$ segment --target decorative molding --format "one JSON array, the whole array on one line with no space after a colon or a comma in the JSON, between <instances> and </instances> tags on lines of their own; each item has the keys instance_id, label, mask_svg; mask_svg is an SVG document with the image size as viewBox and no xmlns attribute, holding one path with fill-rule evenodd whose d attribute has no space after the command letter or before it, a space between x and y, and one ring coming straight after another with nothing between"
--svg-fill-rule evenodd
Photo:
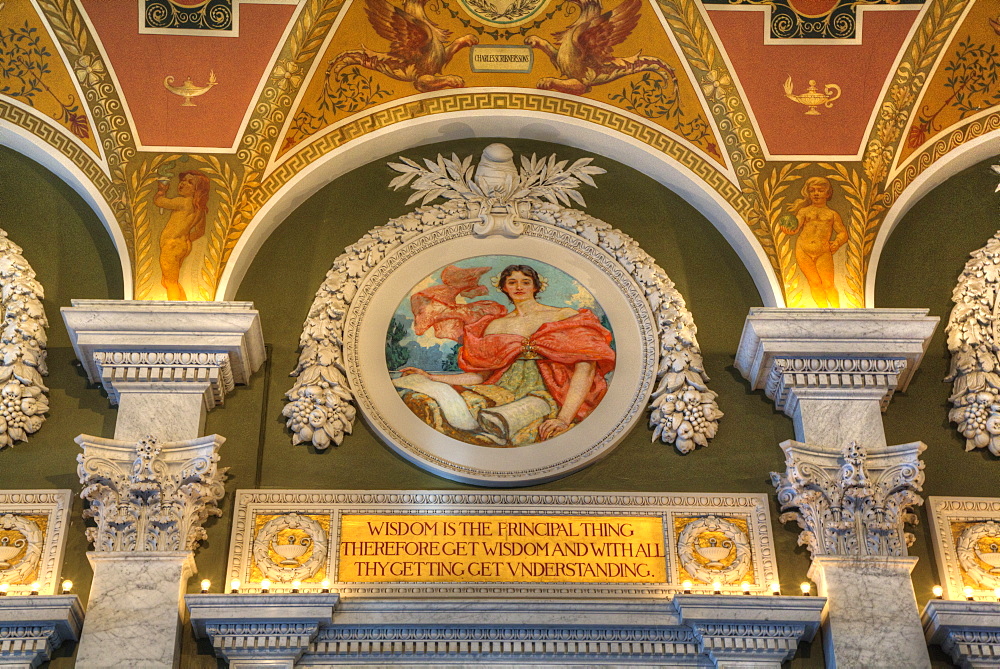
<instances>
[{"instance_id":1,"label":"decorative molding","mask_svg":"<svg viewBox=\"0 0 1000 669\"><path fill-rule=\"evenodd\" d=\"M321 626L331 624L334 609L340 599L337 593L284 593L279 595L268 594L218 595L206 594L186 594L185 599L196 638L210 638L216 655L229 661L258 662L290 667L299 659L315 638Z\"/></svg>"},{"instance_id":2,"label":"decorative molding","mask_svg":"<svg viewBox=\"0 0 1000 669\"><path fill-rule=\"evenodd\" d=\"M686 524L678 537L678 554L681 565L687 573L702 583L712 583L717 580L725 584L739 584L751 569L753 552L746 533L733 523L713 515L709 515ZM707 533L713 535L707 540L708 546L700 545L699 536ZM733 553L733 559L726 565L727 557ZM725 539L720 540L714 536L721 533Z\"/></svg>"},{"instance_id":3,"label":"decorative molding","mask_svg":"<svg viewBox=\"0 0 1000 669\"><path fill-rule=\"evenodd\" d=\"M983 247L973 251L960 276L952 295L953 306L946 329L948 347L952 355L949 374L944 380L953 382L950 400L953 407L947 415L966 439L966 450L970 451L980 448L988 448L993 455L1000 455L1000 360L996 351L1000 341L997 318L999 304L994 299L1000 283L1000 230ZM1000 172L1000 166L994 166L994 170Z\"/></svg>"},{"instance_id":4,"label":"decorative molding","mask_svg":"<svg viewBox=\"0 0 1000 669\"><path fill-rule=\"evenodd\" d=\"M928 601L921 616L926 639L930 645L939 645L943 651L951 656L955 666L972 668L983 667L997 667L1000 656L1000 607L994 602L932 600Z\"/></svg>"},{"instance_id":5,"label":"decorative molding","mask_svg":"<svg viewBox=\"0 0 1000 669\"><path fill-rule=\"evenodd\" d=\"M770 474L783 512L781 522L796 521L802 530L798 543L807 546L813 556L906 556L906 548L914 542L913 535L904 531L904 524L917 522L909 507L924 503L919 494L924 478L923 463L918 456L927 447L919 442L890 447L870 456L864 448L852 443L845 446L839 458L824 449L789 440L780 444L785 454L786 472Z\"/></svg>"},{"instance_id":6,"label":"decorative molding","mask_svg":"<svg viewBox=\"0 0 1000 669\"><path fill-rule=\"evenodd\" d=\"M304 580L315 576L326 562L328 549L328 534L318 522L306 516L294 513L281 515L266 522L257 533L253 541L253 555L257 565L268 579L280 582L291 580ZM285 544L280 543L280 532L287 529L300 530L308 536L297 539L293 536ZM309 546L313 548L308 558L300 564L296 559L306 552ZM271 555L272 551L281 559L276 561Z\"/></svg>"},{"instance_id":7,"label":"decorative molding","mask_svg":"<svg viewBox=\"0 0 1000 669\"><path fill-rule=\"evenodd\" d=\"M84 615L83 609L76 595L42 595L34 597L5 597L0 600L0 666L36 667L50 660L53 651L67 641L77 641L82 627Z\"/></svg>"},{"instance_id":8,"label":"decorative molding","mask_svg":"<svg viewBox=\"0 0 1000 669\"><path fill-rule=\"evenodd\" d=\"M680 593L682 580L694 578L703 589L717 579L725 581L727 591L738 591L739 581L730 575L741 570L739 578L748 580L754 594L767 594L771 583L779 582L766 495L747 494L687 493L682 494L642 493L516 493L409 491L242 490L237 492L226 579L237 579L251 589L263 578L270 578L274 588L288 588L293 579L302 581L304 587L315 586L324 578L331 580L331 588L344 596L389 597L423 596L439 600L470 595L494 599L515 596L559 596L638 599ZM399 582L398 578L375 582L340 581L341 526L343 515L391 514L404 521L416 514L440 516L504 516L512 519L527 515L612 517L642 516L662 519L666 583L619 583L499 581L489 582ZM295 566L275 564L275 553L260 561L260 529L273 519L292 516L312 518L325 527L323 540L328 548L320 570L307 578L294 571ZM684 537L689 542L717 534L709 527L726 527L748 551L734 551L736 560L725 559L720 566L706 566L707 558L697 560L706 579L682 571L681 535L685 526L696 524Z\"/></svg>"},{"instance_id":9,"label":"decorative molding","mask_svg":"<svg viewBox=\"0 0 1000 669\"><path fill-rule=\"evenodd\" d=\"M30 594L32 583L37 582L39 595L50 595L56 593L65 545L72 494L71 490L8 490L0 492L0 531L5 535L0 543L0 583L8 584L11 594Z\"/></svg>"},{"instance_id":10,"label":"decorative molding","mask_svg":"<svg viewBox=\"0 0 1000 669\"><path fill-rule=\"evenodd\" d=\"M3 311L3 328L0 334L0 383L4 384L0 389L0 449L24 440L40 428L49 409L47 389L41 377L47 374L46 361L46 332L48 322L42 305L43 289L29 263L22 255L22 249L8 238L6 231L0 229L0 284L3 288L0 306Z\"/></svg>"},{"instance_id":11,"label":"decorative molding","mask_svg":"<svg viewBox=\"0 0 1000 669\"><path fill-rule=\"evenodd\" d=\"M568 167L553 156L540 160L523 157L520 171L514 166L512 152L504 145L490 145L473 176L472 158L440 157L425 168L407 159L389 165L401 173L391 184L395 189L409 185L416 191L409 201L422 200L424 206L440 196L448 200L445 204L425 206L372 230L336 259L314 301L300 337L300 359L292 374L298 378L286 395L290 401L283 411L295 443L310 442L320 450L341 442L352 430L356 412L350 401L357 390L345 373L346 314L353 308L361 286L369 277L383 273L384 259L401 253L426 235L466 234L454 226L468 226L472 236L531 236L526 226L534 225L539 237L553 237L549 230L568 236L576 247L595 247L612 258L615 268L607 270L627 275L639 288L660 341L649 423L654 437L685 452L708 444L722 415L715 402L716 393L708 389L693 319L670 279L630 237L600 220L561 205L584 201L576 189L583 183L594 184L591 176L602 171L583 159Z\"/></svg>"},{"instance_id":12,"label":"decorative molding","mask_svg":"<svg viewBox=\"0 0 1000 669\"><path fill-rule=\"evenodd\" d=\"M225 469L217 469L218 449L225 440L217 434L187 441L158 444L155 438L148 437L134 444L82 435L75 439L85 452L77 456L78 472L83 489L80 496L91 505L84 513L84 518L95 518L98 526L87 528L87 538L98 552L121 551L136 552L191 551L207 536L202 526L209 516L222 515L215 503L224 495Z\"/></svg>"},{"instance_id":13,"label":"decorative molding","mask_svg":"<svg viewBox=\"0 0 1000 669\"><path fill-rule=\"evenodd\" d=\"M245 384L266 358L258 313L250 302L187 302L88 300L72 300L72 306L60 309L76 353L92 383L102 383L112 402L117 403L122 392L139 392L167 388L179 393L188 383L193 388L204 389L206 409L214 407L235 384Z\"/></svg>"},{"instance_id":14,"label":"decorative molding","mask_svg":"<svg viewBox=\"0 0 1000 669\"><path fill-rule=\"evenodd\" d=\"M991 602L996 602L994 589L1000 586L1000 498L950 497L929 497L928 502L931 534L941 582L945 590L945 596L954 599L966 599L965 587L971 587L973 599Z\"/></svg>"},{"instance_id":15,"label":"decorative molding","mask_svg":"<svg viewBox=\"0 0 1000 669\"><path fill-rule=\"evenodd\" d=\"M803 309L753 308L748 315L736 356L736 367L755 389L761 389L789 416L795 417L801 396L835 397L839 399L877 399L884 410L896 390L905 390L922 357L939 319L927 315L928 309Z\"/></svg>"}]
</instances>

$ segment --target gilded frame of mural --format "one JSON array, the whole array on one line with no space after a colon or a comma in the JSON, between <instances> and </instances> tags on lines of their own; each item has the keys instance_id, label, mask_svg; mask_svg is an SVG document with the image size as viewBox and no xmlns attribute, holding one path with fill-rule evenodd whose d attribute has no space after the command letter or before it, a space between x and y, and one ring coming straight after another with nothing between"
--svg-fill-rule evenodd
<instances>
[{"instance_id":1,"label":"gilded frame of mural","mask_svg":"<svg viewBox=\"0 0 1000 669\"><path fill-rule=\"evenodd\" d=\"M72 490L13 490L0 492L0 582L9 585L9 594L27 595L36 590L32 584L37 584L37 593L41 595L57 594L71 503Z\"/></svg>"},{"instance_id":2,"label":"gilded frame of mural","mask_svg":"<svg viewBox=\"0 0 1000 669\"><path fill-rule=\"evenodd\" d=\"M950 599L967 599L965 588L970 586L972 599L992 602L996 600L995 588L1000 587L1000 498L956 497L928 497L929 513L934 549L945 598Z\"/></svg>"},{"instance_id":3,"label":"gilded frame of mural","mask_svg":"<svg viewBox=\"0 0 1000 669\"><path fill-rule=\"evenodd\" d=\"M239 581L241 592L256 592L263 578L270 580L272 592L288 591L297 579L304 593L326 586L344 596L438 596L475 595L499 597L524 594L638 598L679 594L685 590L684 581L691 581L692 592L708 593L717 580L726 592L741 592L744 581L753 595L770 594L771 585L779 582L766 494L569 492L565 493L465 492L444 491L240 490L236 493L234 521L226 573L227 582ZM344 558L358 545L348 526L352 519L389 518L399 523L481 519L514 523L536 520L546 523L589 519L605 522L646 522L659 536L654 540L664 552L651 556L663 566L662 578L644 580L565 577L529 580L522 578L378 578L340 580ZM599 561L592 553L574 553L572 546L623 541L614 537L505 537L512 542L562 544L569 553L566 560ZM483 537L462 537L460 532L441 536L426 533L411 539L402 534L372 538L376 542L444 545L447 541L479 542ZM507 555L509 565L560 561L551 552L547 557ZM395 558L380 552L370 561L388 563ZM433 561L455 561L457 556L442 553ZM630 547L639 547L638 539L629 539ZM641 561L640 555L630 554L628 560Z\"/></svg>"}]
</instances>

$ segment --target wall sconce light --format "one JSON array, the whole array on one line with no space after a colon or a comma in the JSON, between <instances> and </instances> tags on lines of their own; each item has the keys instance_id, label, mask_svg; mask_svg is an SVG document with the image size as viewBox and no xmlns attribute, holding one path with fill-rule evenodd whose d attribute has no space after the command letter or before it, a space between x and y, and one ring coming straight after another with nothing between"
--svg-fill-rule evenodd
<instances>
[{"instance_id":1,"label":"wall sconce light","mask_svg":"<svg viewBox=\"0 0 1000 669\"><path fill-rule=\"evenodd\" d=\"M965 586L963 591L967 601L974 601L973 592L973 588L969 586Z\"/></svg>"},{"instance_id":2,"label":"wall sconce light","mask_svg":"<svg viewBox=\"0 0 1000 669\"><path fill-rule=\"evenodd\" d=\"M808 582L803 582L800 586L801 591L803 596L810 596L811 590L811 584Z\"/></svg>"},{"instance_id":3,"label":"wall sconce light","mask_svg":"<svg viewBox=\"0 0 1000 669\"><path fill-rule=\"evenodd\" d=\"M210 580L205 579L201 581L201 594L207 594L211 586Z\"/></svg>"},{"instance_id":4,"label":"wall sconce light","mask_svg":"<svg viewBox=\"0 0 1000 669\"><path fill-rule=\"evenodd\" d=\"M230 594L238 594L240 587L241 583L239 579L232 579L230 585Z\"/></svg>"},{"instance_id":5,"label":"wall sconce light","mask_svg":"<svg viewBox=\"0 0 1000 669\"><path fill-rule=\"evenodd\" d=\"M682 582L682 589L684 594L691 594L692 588L692 583L689 579Z\"/></svg>"},{"instance_id":6,"label":"wall sconce light","mask_svg":"<svg viewBox=\"0 0 1000 669\"><path fill-rule=\"evenodd\" d=\"M294 593L299 593L301 586L301 581L299 580L293 580L291 587L291 592Z\"/></svg>"},{"instance_id":7,"label":"wall sconce light","mask_svg":"<svg viewBox=\"0 0 1000 669\"><path fill-rule=\"evenodd\" d=\"M62 586L62 594L70 594L73 586L73 582L68 579L62 581L61 588Z\"/></svg>"},{"instance_id":8,"label":"wall sconce light","mask_svg":"<svg viewBox=\"0 0 1000 669\"><path fill-rule=\"evenodd\" d=\"M939 585L935 585L932 589L933 594L936 599L942 599L943 595L943 588Z\"/></svg>"},{"instance_id":9,"label":"wall sconce light","mask_svg":"<svg viewBox=\"0 0 1000 669\"><path fill-rule=\"evenodd\" d=\"M714 581L712 585L713 589L713 594L718 595L722 594L721 593L721 589L722 585L720 581Z\"/></svg>"},{"instance_id":10,"label":"wall sconce light","mask_svg":"<svg viewBox=\"0 0 1000 669\"><path fill-rule=\"evenodd\" d=\"M329 593L330 591L330 583L329 579L324 579L321 584L322 592L323 593Z\"/></svg>"},{"instance_id":11,"label":"wall sconce light","mask_svg":"<svg viewBox=\"0 0 1000 669\"><path fill-rule=\"evenodd\" d=\"M39 595L40 584L36 581L31 584L30 589L31 587L30 595L35 596Z\"/></svg>"},{"instance_id":12,"label":"wall sconce light","mask_svg":"<svg viewBox=\"0 0 1000 669\"><path fill-rule=\"evenodd\" d=\"M8 594L9 588L9 584L7 583L0 583L0 596L5 596Z\"/></svg>"},{"instance_id":13,"label":"wall sconce light","mask_svg":"<svg viewBox=\"0 0 1000 669\"><path fill-rule=\"evenodd\" d=\"M780 588L780 584L776 582L771 584L770 588L772 596L780 596L781 593Z\"/></svg>"}]
</instances>

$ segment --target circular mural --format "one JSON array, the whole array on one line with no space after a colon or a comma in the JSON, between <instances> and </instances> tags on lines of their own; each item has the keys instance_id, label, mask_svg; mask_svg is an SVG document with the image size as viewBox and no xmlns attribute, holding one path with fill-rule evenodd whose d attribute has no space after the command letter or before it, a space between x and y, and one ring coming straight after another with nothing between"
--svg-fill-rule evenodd
<instances>
[{"instance_id":1,"label":"circular mural","mask_svg":"<svg viewBox=\"0 0 1000 669\"><path fill-rule=\"evenodd\" d=\"M551 264L518 256L488 255L455 261L422 278L398 304L386 333L386 364L402 401L422 421L444 435L469 444L497 448L520 447L551 439L579 426L602 402L615 368L616 356L611 324L597 300L580 282Z\"/></svg>"}]
</instances>

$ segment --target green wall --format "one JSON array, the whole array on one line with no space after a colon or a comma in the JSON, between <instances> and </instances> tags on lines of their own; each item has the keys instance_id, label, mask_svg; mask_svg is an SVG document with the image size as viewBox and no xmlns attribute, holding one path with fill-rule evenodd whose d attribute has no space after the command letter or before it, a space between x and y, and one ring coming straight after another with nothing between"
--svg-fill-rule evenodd
<instances>
[{"instance_id":1,"label":"green wall","mask_svg":"<svg viewBox=\"0 0 1000 669\"><path fill-rule=\"evenodd\" d=\"M82 501L77 497L80 487L76 469L76 455L81 451L73 439L81 433L102 436L113 436L115 413L102 390L90 386L75 356L59 311L60 307L69 306L72 299L123 299L123 284L118 257L110 237L99 218L76 192L47 170L23 156L0 145L0 226L22 250L46 292L43 303L49 322L47 356L50 412L41 430L28 440L0 451L0 489L70 489L74 491L62 576L74 581L74 589L85 603L92 575L84 553L90 548L85 540ZM71 667L69 656L75 646L58 650L52 667Z\"/></svg>"},{"instance_id":2,"label":"green wall","mask_svg":"<svg viewBox=\"0 0 1000 669\"><path fill-rule=\"evenodd\" d=\"M778 443L793 436L792 423L760 392L752 392L732 364L747 310L762 303L752 281L731 247L707 220L663 185L621 164L599 157L595 162L609 172L597 177L598 189L584 189L589 213L631 234L673 279L695 318L711 386L725 415L711 446L682 456L670 446L650 442L651 433L642 423L606 459L565 478L530 489L545 490L758 492L768 494L783 586L790 592L805 578L809 555L797 545L797 527L779 524L768 473L784 469ZM194 592L201 577L224 582L234 491L241 488L370 489L476 489L426 473L384 447L361 420L342 446L319 452L307 445L292 446L281 413L296 361L298 335L314 295L336 255L370 229L406 212L407 192L392 192L386 186L395 173L385 166L388 155L333 181L297 208L266 241L238 291L237 299L253 301L260 312L270 357L264 369L208 416L207 430L226 436L221 463L230 468L223 517L208 522L208 539L196 555L200 573L188 587ZM50 416L38 436L0 452L0 488L80 488L75 471L76 434L113 435L115 413L101 390L89 386L71 348L58 311L74 298L121 298L123 293L117 254L101 222L76 193L36 163L0 147L0 224L23 249L47 292L44 302L49 319ZM889 443L927 442L925 495L997 496L1000 467L992 455L963 452L963 440L947 422L947 355L943 330L955 281L970 252L981 245L997 230L995 179L986 162L964 171L929 194L906 215L889 240L878 271L876 305L882 307L927 307L943 321L908 391L895 396L885 416ZM79 499L74 501L64 571L85 601L90 579ZM913 575L918 599L923 604L937 578L925 512L911 552L921 558ZM440 151L477 155L489 140L466 140L405 151L410 158L434 157ZM553 153L570 160L589 154L576 149L537 142L503 140L517 153ZM208 646L184 639L185 666L216 666ZM816 642L793 665L821 666L822 654ZM72 648L63 650L51 666L70 666Z\"/></svg>"}]
</instances>

